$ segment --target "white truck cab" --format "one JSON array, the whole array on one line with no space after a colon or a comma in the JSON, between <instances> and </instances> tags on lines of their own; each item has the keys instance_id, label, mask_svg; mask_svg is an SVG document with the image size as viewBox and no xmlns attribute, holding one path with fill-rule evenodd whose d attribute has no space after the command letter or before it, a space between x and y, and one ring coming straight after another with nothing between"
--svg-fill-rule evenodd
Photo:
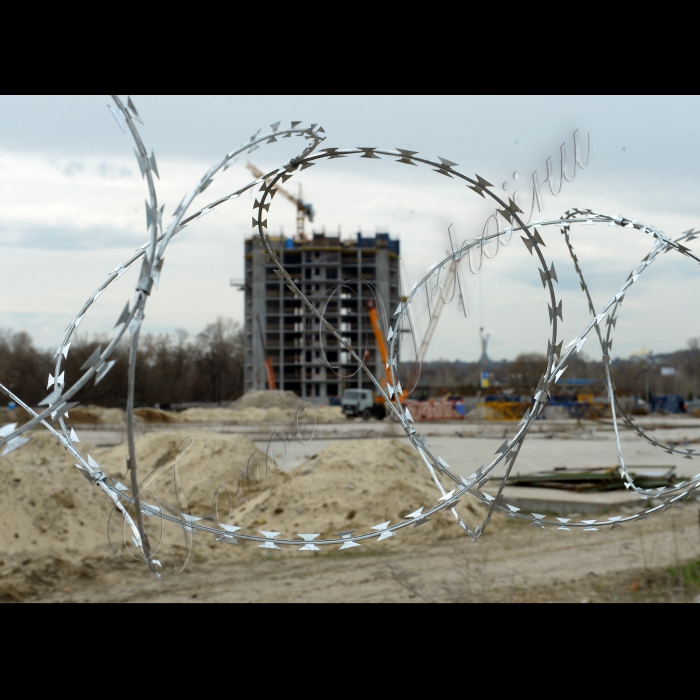
<instances>
[{"instance_id":1,"label":"white truck cab","mask_svg":"<svg viewBox=\"0 0 700 700\"><path fill-rule=\"evenodd\" d=\"M343 413L349 418L353 417L360 416L365 420L369 420L374 417L381 421L386 414L383 404L375 402L375 397L373 392L368 389L349 389L344 392L340 402Z\"/></svg>"}]
</instances>

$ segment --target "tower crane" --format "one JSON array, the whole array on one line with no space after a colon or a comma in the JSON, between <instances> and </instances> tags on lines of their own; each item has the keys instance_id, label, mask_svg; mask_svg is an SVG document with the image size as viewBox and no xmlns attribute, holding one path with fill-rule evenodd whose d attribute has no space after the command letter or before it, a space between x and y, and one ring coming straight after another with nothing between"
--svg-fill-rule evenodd
<instances>
[{"instance_id":1,"label":"tower crane","mask_svg":"<svg viewBox=\"0 0 700 700\"><path fill-rule=\"evenodd\" d=\"M310 222L313 222L315 213L311 204L303 202L302 195L302 188L300 183L298 198L294 196L281 187L277 186L277 191L296 206L297 210L296 221L297 228L296 233L297 239L302 240L306 240L305 231L305 219L308 218ZM246 166L256 178L262 178L264 174L255 166L249 161Z\"/></svg>"}]
</instances>

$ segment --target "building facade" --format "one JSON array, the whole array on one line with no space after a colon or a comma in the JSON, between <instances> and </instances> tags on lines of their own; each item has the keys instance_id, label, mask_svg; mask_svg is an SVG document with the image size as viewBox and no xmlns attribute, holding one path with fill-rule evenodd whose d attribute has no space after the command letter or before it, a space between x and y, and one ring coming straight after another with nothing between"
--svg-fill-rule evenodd
<instances>
[{"instance_id":1,"label":"building facade","mask_svg":"<svg viewBox=\"0 0 700 700\"><path fill-rule=\"evenodd\" d=\"M332 403L348 388L373 388L372 384L335 337L321 330L320 322L274 272L274 265L265 260L262 247L248 238L245 242L245 389L268 389L264 355L272 360L277 389L292 391L313 403ZM283 237L271 237L272 246L297 286L363 358L376 377L385 377L385 371L367 312L367 302L375 302L390 318L399 304L399 243L387 234L365 237L358 233L355 240L314 233L311 241L297 241ZM334 370L324 365L324 357Z\"/></svg>"}]
</instances>

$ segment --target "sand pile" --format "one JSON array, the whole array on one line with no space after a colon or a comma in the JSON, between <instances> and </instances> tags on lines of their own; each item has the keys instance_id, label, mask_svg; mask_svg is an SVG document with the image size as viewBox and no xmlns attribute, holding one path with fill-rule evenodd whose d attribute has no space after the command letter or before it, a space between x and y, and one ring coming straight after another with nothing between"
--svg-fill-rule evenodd
<instances>
[{"instance_id":1,"label":"sand pile","mask_svg":"<svg viewBox=\"0 0 700 700\"><path fill-rule=\"evenodd\" d=\"M229 407L231 410L238 411L254 408L271 409L269 408L290 409L295 409L304 402L302 399L291 391L272 391L250 390L241 397L232 403Z\"/></svg>"},{"instance_id":2,"label":"sand pile","mask_svg":"<svg viewBox=\"0 0 700 700\"><path fill-rule=\"evenodd\" d=\"M233 521L249 531L278 530L287 535L316 531L326 536L351 527L365 529L389 519L395 522L421 506L427 509L437 502L438 492L416 453L401 441L381 440L341 441L334 443L290 473L269 474L267 487L259 492L252 478L249 504L235 506ZM105 524L112 503L83 478L58 442L47 433L36 431L30 443L0 459L0 551L80 557L107 551ZM234 496L240 474L245 489L246 465L257 447L244 436L203 431L195 434L190 451L177 464L190 511L205 518L211 514L212 497L219 486L225 485ZM190 444L187 431L150 432L136 440L140 479L171 461L179 450ZM96 450L81 442L81 453L94 456L107 474L126 481L126 448L123 444L107 450ZM177 511L171 469L166 469L149 486L165 506ZM265 476L265 455L257 452L261 481ZM220 500L220 512L228 510L228 498ZM426 533L435 527L434 522L419 528Z\"/></svg>"},{"instance_id":3,"label":"sand pile","mask_svg":"<svg viewBox=\"0 0 700 700\"><path fill-rule=\"evenodd\" d=\"M17 410L11 410L5 407L0 407L0 426L9 423L17 423L19 418Z\"/></svg>"},{"instance_id":4,"label":"sand pile","mask_svg":"<svg viewBox=\"0 0 700 700\"><path fill-rule=\"evenodd\" d=\"M139 408L134 411L137 421L151 423L211 423L238 424L293 421L298 407L305 403L291 391L259 391L251 390L226 408L212 408L194 407L179 412L150 408ZM126 415L123 409L88 405L75 407L69 414L71 425L124 424ZM321 423L329 423L342 422L346 420L340 407L326 406L316 406L316 422ZM20 409L10 410L0 407L0 424L12 422L23 423L28 419L28 415ZM313 406L307 403L308 409L300 414L300 422L306 424L313 421Z\"/></svg>"},{"instance_id":5,"label":"sand pile","mask_svg":"<svg viewBox=\"0 0 700 700\"><path fill-rule=\"evenodd\" d=\"M256 453L256 447L249 439L241 435L201 431L197 431L190 441L187 430L149 432L136 440L136 451L140 481L157 468L172 462L178 452L178 446L182 452L190 443L192 448L178 462L178 469L190 512L203 516L210 515L213 496L219 486L225 485L234 496L239 472L244 470L251 454ZM102 452L96 458L106 474L115 475L124 474L127 446L123 444ZM173 489L173 469L166 469L148 486L164 504L175 510L176 501ZM223 497L220 506L222 512L227 509L228 498Z\"/></svg>"},{"instance_id":6,"label":"sand pile","mask_svg":"<svg viewBox=\"0 0 700 700\"><path fill-rule=\"evenodd\" d=\"M251 469L250 495L247 490L246 469L250 455L256 452L255 444L241 435L199 431L193 437L191 449L177 464L190 512L201 517L210 517L213 496L219 486L225 485L234 497L239 474L248 504L235 503L232 523L242 527L249 533L257 533L260 529L279 531L288 537L307 531L329 536L338 531L355 528L364 530L390 519L394 523L421 506L427 509L436 503L439 493L415 451L399 440L364 440L360 442L342 441L332 443L316 456L289 473L269 474L266 488L259 492ZM187 432L179 430L149 433L136 440L140 476L144 477L154 469L172 461ZM171 469L167 469L149 485L164 507L177 511ZM126 447L121 445L102 452L97 459L107 474L124 473ZM449 525L447 536L457 536L461 531L451 515L437 515L433 521L419 528L413 536L435 536ZM260 482L265 480L265 455L257 451ZM228 512L228 499L222 491L219 506L221 516Z\"/></svg>"},{"instance_id":7,"label":"sand pile","mask_svg":"<svg viewBox=\"0 0 700 700\"><path fill-rule=\"evenodd\" d=\"M214 423L239 424L269 422L288 422L294 420L297 408L282 408L276 407L266 408L251 407L246 409L235 410L220 408L190 408L178 413L170 414L170 422L193 423ZM345 420L340 407L318 406L316 410L316 422L321 423L331 423L340 422ZM301 411L299 415L300 423L305 424L313 422L314 408L310 404L306 411Z\"/></svg>"},{"instance_id":8,"label":"sand pile","mask_svg":"<svg viewBox=\"0 0 700 700\"><path fill-rule=\"evenodd\" d=\"M32 441L0 459L0 600L21 600L48 586L59 585L63 577L77 574L91 578L99 575L100 567L119 566L109 546L107 527L112 503L102 490L90 484L73 465L72 461L58 441L45 431L31 431ZM234 495L239 471L244 467L255 446L243 436L199 432L190 452L179 465L187 496L195 505L193 512L210 515L212 496L221 484L229 485ZM140 477L144 477L155 467L168 462L187 433L160 432L146 434L137 441ZM109 476L114 476L129 484L126 474L126 448L121 446L108 450L98 450L84 442L77 445L83 455L91 454ZM175 564L183 558L182 532L170 526L161 555L165 564ZM172 485L172 469L151 484L166 509L169 505L177 512ZM228 549L206 537L195 537L194 557L208 556L212 545L217 556L229 556ZM112 525L113 542L122 557L128 559L121 541L121 519L116 517ZM146 528L152 543L157 542L160 521L145 517ZM228 511L228 499L223 498L220 505L223 518Z\"/></svg>"},{"instance_id":9,"label":"sand pile","mask_svg":"<svg viewBox=\"0 0 700 700\"><path fill-rule=\"evenodd\" d=\"M111 502L101 490L91 485L73 465L73 461L58 441L45 431L30 431L31 441L0 459L0 561L18 555L25 559L49 556L76 562L89 555L107 555L109 551L106 534L107 517L111 509ZM83 455L98 454L87 442L77 445Z\"/></svg>"},{"instance_id":10,"label":"sand pile","mask_svg":"<svg viewBox=\"0 0 700 700\"><path fill-rule=\"evenodd\" d=\"M363 531L388 519L395 523L422 506L427 509L436 504L439 493L425 468L413 449L398 440L339 441L331 444L315 457L288 473L269 473L265 490L258 490L251 472L249 504L236 503L231 521L252 535L262 530L281 531L286 537L301 533L320 533L324 538L338 531L356 528ZM212 499L218 487L224 484L234 497L239 475L247 499L246 467L249 457L257 450L252 442L240 435L198 431L193 437L193 446L178 466L190 513L203 517L211 516ZM171 462L187 432L179 430L146 434L136 440L140 475L145 476L156 467ZM407 535L401 534L400 540L440 536L453 537L462 532L451 514L439 514L430 522ZM176 511L172 480L172 469L168 469L150 485L163 505ZM98 461L108 474L122 471L126 455L126 446L122 445L100 453ZM216 555L242 554L243 548L221 546L217 542L211 552ZM260 482L265 480L265 456L257 451ZM222 491L219 502L220 516L224 517L228 510L228 499ZM195 539L210 542L208 537L199 535Z\"/></svg>"},{"instance_id":11,"label":"sand pile","mask_svg":"<svg viewBox=\"0 0 700 700\"><path fill-rule=\"evenodd\" d=\"M307 404L291 391L263 391L251 390L228 407L192 407L179 412L150 408L140 408L133 411L138 420L150 423L203 423L238 424L293 421L298 408L305 404L308 410L300 412L299 419L302 424L313 423L313 404ZM74 424L125 423L125 413L120 409L105 409L95 406L79 407L70 412L70 417ZM316 421L323 424L341 422L346 420L339 406L316 406Z\"/></svg>"},{"instance_id":12,"label":"sand pile","mask_svg":"<svg viewBox=\"0 0 700 700\"><path fill-rule=\"evenodd\" d=\"M69 422L76 425L95 424L124 424L126 414L124 410L119 408L106 408L95 405L89 405L85 406L79 405L69 411ZM31 417L23 408L17 408L10 410L0 406L0 426L7 423L15 423L21 425L29 421ZM39 412L45 407L39 407L34 409Z\"/></svg>"},{"instance_id":13,"label":"sand pile","mask_svg":"<svg viewBox=\"0 0 700 700\"><path fill-rule=\"evenodd\" d=\"M149 423L168 423L173 422L174 418L172 418L178 414L159 409L151 408L141 408L133 410L136 418Z\"/></svg>"},{"instance_id":14,"label":"sand pile","mask_svg":"<svg viewBox=\"0 0 700 700\"><path fill-rule=\"evenodd\" d=\"M124 410L119 408L106 408L95 405L90 405L84 406L80 405L69 411L69 419L72 424L118 424L126 422L126 414Z\"/></svg>"},{"instance_id":15,"label":"sand pile","mask_svg":"<svg viewBox=\"0 0 700 700\"><path fill-rule=\"evenodd\" d=\"M249 500L247 506L236 501L231 521L249 533L272 529L290 537L302 533L319 533L325 538L338 531L356 528L362 532L389 519L394 523L421 506L428 508L437 502L438 492L413 450L398 440L338 441L290 473L269 474L267 487L260 492L252 482L250 495L245 488L248 459L257 449L245 436L202 431L195 434L192 446L178 466L190 513L209 519L213 495L224 484L235 498L239 475ZM107 536L107 521L112 505L106 495L83 478L59 443L46 432L34 431L31 442L0 460L0 599L19 599L35 594L38 587L60 584L63 575L97 576L113 559ZM188 433L183 430L150 432L136 439L140 478L171 462ZM388 544L401 547L419 539L459 536L461 532L451 515L440 515L414 532L401 533ZM256 557L263 551L251 546L230 547L205 535L195 535L193 557ZM90 452L107 474L127 482L124 445L101 451L81 442L78 446L84 455ZM173 470L166 467L149 486L166 512L179 513L173 489ZM181 561L184 550L181 529L166 525L166 539L159 555L165 565ZM152 542L157 542L160 520L144 519ZM228 515L228 498L220 491L219 512L223 520ZM257 453L261 479L265 479L265 455ZM121 549L118 517L114 542ZM153 497L144 493L145 501L156 502Z\"/></svg>"},{"instance_id":16,"label":"sand pile","mask_svg":"<svg viewBox=\"0 0 700 700\"><path fill-rule=\"evenodd\" d=\"M0 407L0 426L10 423L15 423L18 425L22 425L30 420L33 417L26 411L20 407L11 410L5 407ZM41 409L34 408L39 413Z\"/></svg>"},{"instance_id":17,"label":"sand pile","mask_svg":"<svg viewBox=\"0 0 700 700\"><path fill-rule=\"evenodd\" d=\"M388 520L394 524L422 506L427 509L436 504L439 492L414 450L399 440L380 440L340 441L330 444L314 458L301 465L289 474L271 476L266 490L253 496L248 505L236 510L233 521L247 530L278 530L288 537L300 533L320 533L323 538L342 530L357 529L361 532ZM452 516L441 514L409 535L402 533L398 536L401 540L418 537L455 536L462 532Z\"/></svg>"},{"instance_id":18,"label":"sand pile","mask_svg":"<svg viewBox=\"0 0 700 700\"><path fill-rule=\"evenodd\" d=\"M136 409L134 413L138 420L150 423L211 423L235 425L253 423L278 422L290 422L295 419L296 409L271 407L267 409L254 407L242 410L233 410L225 408L204 408L196 407L177 412L166 411L158 409L146 408ZM341 422L345 420L340 407L316 406L316 423L332 423ZM299 420L302 425L312 424L314 419L314 407L309 404L307 410L299 412ZM95 422L84 420L74 420L75 423L86 422Z\"/></svg>"}]
</instances>

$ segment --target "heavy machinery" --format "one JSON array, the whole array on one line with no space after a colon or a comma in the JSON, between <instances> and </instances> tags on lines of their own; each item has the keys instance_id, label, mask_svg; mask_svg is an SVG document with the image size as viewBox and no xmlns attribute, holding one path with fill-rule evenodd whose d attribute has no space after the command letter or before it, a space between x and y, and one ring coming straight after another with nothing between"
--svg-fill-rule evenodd
<instances>
[{"instance_id":1,"label":"heavy machinery","mask_svg":"<svg viewBox=\"0 0 700 700\"><path fill-rule=\"evenodd\" d=\"M344 414L348 417L362 416L363 420L369 420L374 417L382 421L386 415L385 401L382 396L376 396L370 389L348 389L344 393L340 403ZM370 299L367 303L367 309L377 345L383 364L386 368L388 354L385 340L379 325L376 305ZM381 381L385 388L387 381L392 384L392 375L391 368L387 367L386 372L387 377ZM401 395L399 401L403 404L404 400Z\"/></svg>"},{"instance_id":2,"label":"heavy machinery","mask_svg":"<svg viewBox=\"0 0 700 700\"><path fill-rule=\"evenodd\" d=\"M314 219L314 211L312 205L303 201L302 196L302 188L300 184L298 198L294 196L278 185L276 187L278 192L295 205L297 209L296 224L296 236L298 240L306 240L305 229L305 220L307 217L311 223ZM246 166L256 178L262 178L264 174L254 165L248 162Z\"/></svg>"},{"instance_id":3,"label":"heavy machinery","mask_svg":"<svg viewBox=\"0 0 700 700\"><path fill-rule=\"evenodd\" d=\"M372 390L368 389L349 389L344 392L340 402L343 413L349 418L360 416L365 420L369 420L373 417L379 420L383 420L386 414L382 399L375 396Z\"/></svg>"}]
</instances>

